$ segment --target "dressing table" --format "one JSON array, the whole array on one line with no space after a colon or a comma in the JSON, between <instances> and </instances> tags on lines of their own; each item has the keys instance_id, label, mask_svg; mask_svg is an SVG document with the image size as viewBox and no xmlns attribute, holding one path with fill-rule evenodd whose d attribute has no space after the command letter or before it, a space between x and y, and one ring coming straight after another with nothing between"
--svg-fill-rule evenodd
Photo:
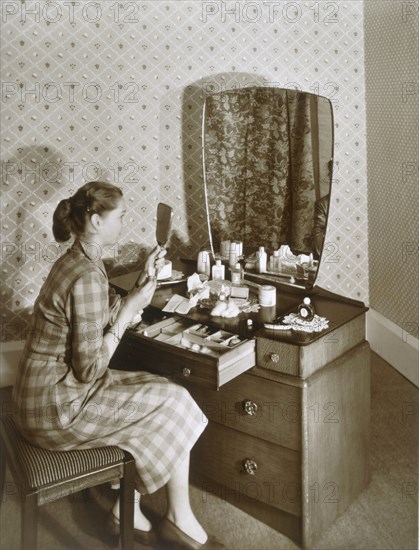
<instances>
[{"instance_id":1,"label":"dressing table","mask_svg":"<svg viewBox=\"0 0 419 550\"><path fill-rule=\"evenodd\" d=\"M127 330L112 360L111 368L148 371L168 377L187 387L210 421L192 451L191 464L193 479L204 495L214 493L286 535L304 548L310 548L367 486L369 478L370 388L369 346L365 339L365 316L367 309L362 303L339 296L315 286L315 277L305 281L304 254L321 262L331 191L333 156L333 114L330 100L312 94L276 88L251 87L226 91L206 96L203 113L203 172L210 250L213 259L231 240L242 245L247 257L262 247L271 252L286 244L289 252L281 266L289 270L299 264L303 279L294 284L282 274L244 273L251 293L255 283L273 285L276 290L276 305L229 318L211 316L209 308L195 307L183 316L161 313L172 294L186 294L186 284L161 285L137 330ZM309 297L316 313L329 321L328 329L309 333L268 327L287 314L295 313L305 297ZM115 287L131 289L136 279L136 273L114 279ZM187 276L196 270L196 262L184 262L175 266ZM188 344L206 342L194 348Z\"/></svg>"},{"instance_id":2,"label":"dressing table","mask_svg":"<svg viewBox=\"0 0 419 550\"><path fill-rule=\"evenodd\" d=\"M369 347L365 340L365 314L367 309L363 304L342 298L320 289L302 290L277 288L277 304L274 315L279 316L296 310L303 297L309 295L316 312L330 321L330 328L320 333L278 332L264 328L264 321L273 314L270 308L262 308L256 313L242 313L234 319L211 318L207 309L193 308L182 320L192 325L201 324L239 335L247 348L237 354L238 367L229 382L223 379L223 367L197 352L150 339L154 326L172 322L180 316L160 312L172 294L186 292L185 284L159 287L150 307L145 311L143 325L136 330L127 330L111 362L111 368L127 370L144 370L165 376L187 387L210 421L191 453L191 464L194 483L200 487L203 495L214 493L281 532L305 548L310 548L319 537L367 486L369 477L369 438L370 394ZM130 288L130 281L136 274L115 278L116 286ZM253 321L250 327L246 321L249 317Z\"/></svg>"}]
</instances>

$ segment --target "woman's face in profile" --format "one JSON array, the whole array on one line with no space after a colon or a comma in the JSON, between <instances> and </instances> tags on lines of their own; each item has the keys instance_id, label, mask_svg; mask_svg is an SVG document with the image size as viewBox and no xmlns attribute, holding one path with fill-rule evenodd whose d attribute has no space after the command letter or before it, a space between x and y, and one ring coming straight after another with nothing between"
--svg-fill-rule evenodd
<instances>
[{"instance_id":1,"label":"woman's face in profile","mask_svg":"<svg viewBox=\"0 0 419 550\"><path fill-rule=\"evenodd\" d=\"M107 212L101 216L102 222L101 230L101 234L102 244L106 246L114 244L120 238L123 226L123 220L125 213L125 204L123 199L121 198L117 207L114 209Z\"/></svg>"}]
</instances>

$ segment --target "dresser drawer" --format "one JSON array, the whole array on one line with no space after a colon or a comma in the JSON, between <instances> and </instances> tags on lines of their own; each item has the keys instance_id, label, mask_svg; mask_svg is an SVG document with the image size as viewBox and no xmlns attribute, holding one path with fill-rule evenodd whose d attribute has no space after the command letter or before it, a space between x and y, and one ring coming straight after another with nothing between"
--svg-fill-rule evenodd
<instances>
[{"instance_id":1,"label":"dresser drawer","mask_svg":"<svg viewBox=\"0 0 419 550\"><path fill-rule=\"evenodd\" d=\"M215 390L255 365L255 341L243 339L236 335L222 330L213 329L185 318L177 317L171 317L152 325L140 328L136 331L128 331L124 337L124 352L126 356L126 361L136 365L136 370L146 370L169 378L174 380Z\"/></svg>"},{"instance_id":2,"label":"dresser drawer","mask_svg":"<svg viewBox=\"0 0 419 550\"><path fill-rule=\"evenodd\" d=\"M256 336L256 344L257 366L279 372L300 377L304 379L352 348L365 340L365 315L362 314L343 325L308 344L302 344L286 342L273 330L264 329Z\"/></svg>"},{"instance_id":3,"label":"dresser drawer","mask_svg":"<svg viewBox=\"0 0 419 550\"><path fill-rule=\"evenodd\" d=\"M241 499L261 502L290 513L296 516L301 516L301 457L300 453L236 431L217 423L209 422L209 424L192 450L192 464L202 480L202 492L213 492L216 486L227 494L218 496L237 503Z\"/></svg>"},{"instance_id":4,"label":"dresser drawer","mask_svg":"<svg viewBox=\"0 0 419 550\"><path fill-rule=\"evenodd\" d=\"M271 381L246 373L231 381L221 388L219 392L209 392L199 388L190 388L191 393L203 411L209 419L243 432L294 450L301 450L301 388Z\"/></svg>"}]
</instances>

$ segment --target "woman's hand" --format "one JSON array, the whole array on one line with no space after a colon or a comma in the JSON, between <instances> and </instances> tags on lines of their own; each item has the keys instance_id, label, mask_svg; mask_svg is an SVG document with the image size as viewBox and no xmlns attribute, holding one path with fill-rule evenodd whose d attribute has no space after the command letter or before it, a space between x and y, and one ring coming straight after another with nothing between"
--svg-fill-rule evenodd
<instances>
[{"instance_id":1,"label":"woman's hand","mask_svg":"<svg viewBox=\"0 0 419 550\"><path fill-rule=\"evenodd\" d=\"M141 287L148 277L156 277L159 271L163 268L164 264L164 257L167 253L166 249L161 247L158 244L153 251L149 255L145 263L145 267L143 271L139 277L136 283L136 287Z\"/></svg>"},{"instance_id":2,"label":"woman's hand","mask_svg":"<svg viewBox=\"0 0 419 550\"><path fill-rule=\"evenodd\" d=\"M136 287L125 297L124 302L121 308L123 315L127 317L130 322L134 321L137 316L141 313L143 309L149 305L151 301L156 288L157 282L157 278L149 278L147 282L138 288Z\"/></svg>"},{"instance_id":3,"label":"woman's hand","mask_svg":"<svg viewBox=\"0 0 419 550\"><path fill-rule=\"evenodd\" d=\"M167 252L165 248L160 247L160 245L157 245L147 258L144 271L150 276L157 276L158 272L163 268L165 262L164 257ZM154 273L154 275L150 274Z\"/></svg>"}]
</instances>

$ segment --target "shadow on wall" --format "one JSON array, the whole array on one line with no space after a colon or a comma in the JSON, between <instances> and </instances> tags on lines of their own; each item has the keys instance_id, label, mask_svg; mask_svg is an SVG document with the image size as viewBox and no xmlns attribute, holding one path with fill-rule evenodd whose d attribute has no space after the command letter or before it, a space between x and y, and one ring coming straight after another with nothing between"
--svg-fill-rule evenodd
<instances>
[{"instance_id":1,"label":"shadow on wall","mask_svg":"<svg viewBox=\"0 0 419 550\"><path fill-rule=\"evenodd\" d=\"M3 221L2 236L1 280L2 292L2 340L19 340L25 338L35 299L51 264L64 250L64 246L56 244L52 236L52 214L63 195L64 182L63 165L59 152L47 145L26 148L18 147L16 156L2 162L2 217Z\"/></svg>"},{"instance_id":2,"label":"shadow on wall","mask_svg":"<svg viewBox=\"0 0 419 550\"><path fill-rule=\"evenodd\" d=\"M243 72L227 72L208 76L185 87L182 100L182 151L184 198L190 247L183 242L176 243L182 257L195 258L200 247L209 247L209 235L205 201L205 194L203 176L202 153L202 120L203 108L206 96L226 90L252 86L267 86L267 80L260 76Z\"/></svg>"},{"instance_id":3,"label":"shadow on wall","mask_svg":"<svg viewBox=\"0 0 419 550\"><path fill-rule=\"evenodd\" d=\"M84 181L78 181L74 174L74 163L68 162L62 159L62 153L47 145L25 148L18 147L16 156L2 162L2 221L1 296L2 305L1 318L1 341L25 340L34 304L41 287L53 263L71 246L72 242L58 243L54 240L52 233L52 215L60 200L72 195ZM138 269L151 248L150 244L134 243L118 244L110 249L110 256L103 261L111 277ZM92 180L97 179L93 170L86 176Z\"/></svg>"}]
</instances>

